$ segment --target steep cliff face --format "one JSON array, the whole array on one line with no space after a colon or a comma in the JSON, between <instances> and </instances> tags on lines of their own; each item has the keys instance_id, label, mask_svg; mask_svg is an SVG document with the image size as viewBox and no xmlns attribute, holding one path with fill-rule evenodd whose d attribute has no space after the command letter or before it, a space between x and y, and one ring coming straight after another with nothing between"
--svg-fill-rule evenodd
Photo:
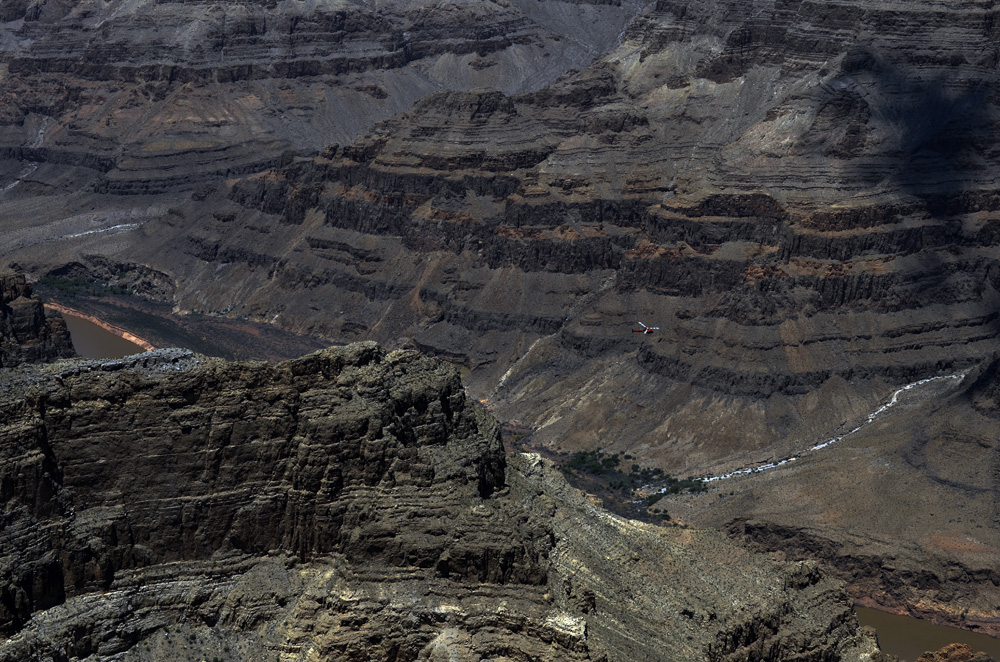
<instances>
[{"instance_id":1,"label":"steep cliff face","mask_svg":"<svg viewBox=\"0 0 1000 662\"><path fill-rule=\"evenodd\" d=\"M370 342L321 352L281 364L231 364L178 350L159 350L117 361L80 361L3 372L0 483L4 503L0 576L0 659L280 659L567 659L872 660L880 655L870 635L858 629L842 586L809 564L781 564L734 546L717 533L655 527L617 518L594 506L537 457L517 456L507 466L494 420L466 399L454 369L407 351L386 354Z\"/></svg>"},{"instance_id":2,"label":"steep cliff face","mask_svg":"<svg viewBox=\"0 0 1000 662\"><path fill-rule=\"evenodd\" d=\"M75 261L96 272L94 254L118 264L142 264L163 275L177 310L234 316L340 341L372 339L434 353L466 368L473 396L536 429L534 441L552 446L621 450L678 474L721 474L741 466L783 458L861 422L904 383L967 370L997 351L998 245L996 9L987 3L657 2L628 26L621 12L615 33L570 30L614 47L590 65L556 79L523 69L513 78L484 80L526 54L524 15L554 35L572 14L562 2L352 8L339 18L319 18L320 5L239 5L187 3L216 37L229 25L240 38L151 45L150 53L185 52L174 86L171 66L142 73L168 86L163 100L151 86L107 103L70 95L61 108L88 108L89 119L58 134L58 141L81 141L107 121L129 146L81 148L76 152L120 154L113 167L44 158L57 143L48 111L11 115L11 143L20 147L3 208L11 216L10 239L0 251L41 274ZM814 526L852 542L852 525L871 503L851 490L851 475L819 465L763 497L754 519L788 532ZM93 16L20 3L3 39L14 73L56 68L42 46L42 17L65 35L90 34L120 20L110 5ZM353 63L335 78L300 76L294 63L263 79L262 47L286 42L274 25L336 36L336 57ZM931 542L941 521L914 517L904 536L916 549L905 571L883 573L873 592L919 585L911 568L961 563L980 578L981 561L965 564L957 550ZM455 76L457 66L491 90L457 91L400 80L400 93L384 72ZM885 495L934 495L944 479L918 455L900 454L913 482ZM974 438L988 459L995 441L933 417L900 426L919 435L936 428L942 440ZM345 129L301 130L310 114L338 113L343 95L371 100L345 113ZM102 55L106 88L126 81L140 54ZM898 554L877 545L878 518L872 518L859 542L873 561ZM728 527L739 507L691 508L706 520ZM832 477L814 512L787 497L810 499L811 479ZM946 592L969 588L964 572L935 572ZM20 96L61 98L61 88L34 83ZM504 50L476 21L485 15L511 42ZM224 51L242 53L244 69L212 64ZM976 494L992 493L994 478L977 475ZM873 459L854 466L879 485ZM948 521L960 534L979 540L974 526ZM639 321L660 328L654 335L632 334ZM121 26L145 25L125 6ZM419 61L392 64L407 52L429 53ZM975 604L989 605L993 591L985 585ZM274 118L242 109L277 108ZM585 14L617 8L583 4ZM177 11L177 3L156 3L157 11Z\"/></svg>"},{"instance_id":3,"label":"steep cliff face","mask_svg":"<svg viewBox=\"0 0 1000 662\"><path fill-rule=\"evenodd\" d=\"M24 275L0 270L0 368L15 366L23 362L38 362L73 356L74 352L66 325L60 314L47 314L40 300L34 294Z\"/></svg>"}]
</instances>

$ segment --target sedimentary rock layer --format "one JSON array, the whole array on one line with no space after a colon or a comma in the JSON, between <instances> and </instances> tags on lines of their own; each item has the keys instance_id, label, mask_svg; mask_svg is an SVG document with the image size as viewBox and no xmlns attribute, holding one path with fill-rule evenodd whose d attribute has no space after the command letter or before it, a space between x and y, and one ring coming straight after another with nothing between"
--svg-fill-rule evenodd
<instances>
[{"instance_id":1,"label":"sedimentary rock layer","mask_svg":"<svg viewBox=\"0 0 1000 662\"><path fill-rule=\"evenodd\" d=\"M434 353L466 368L474 396L536 429L535 440L552 446L621 450L680 474L722 473L746 460L778 459L867 415L898 387L915 379L964 371L997 351L998 264L996 9L976 2L883 3L853 2L658 2L628 26L616 47L590 65L541 87L427 93L410 109L332 143L311 159L288 154L273 168L251 173L253 162L235 161L225 183L195 172L196 190L168 199L142 196L143 186L119 186L112 170L93 191L80 192L78 170L44 162L7 192L16 213L6 251L40 274L75 260L89 270L97 254L120 264L141 263L167 275L176 309L246 318L337 341L373 339ZM49 123L27 114L16 142L23 146L50 139ZM273 154L259 144L269 132L242 118L232 121L254 128L252 154ZM161 181L184 190L183 175L168 170ZM74 193L38 197L42 182ZM108 205L114 191L114 213L97 215L89 204ZM640 322L660 328L655 334L632 334ZM41 231L31 219L60 217ZM139 143L153 153L163 144L143 138ZM257 85L249 74L231 85ZM518 35L520 23L498 21Z\"/></svg>"},{"instance_id":2,"label":"sedimentary rock layer","mask_svg":"<svg viewBox=\"0 0 1000 662\"><path fill-rule=\"evenodd\" d=\"M410 352L385 353L369 342L276 364L222 362L178 350L159 350L121 360L69 362L3 373L0 482L4 502L0 578L0 660L101 658L161 661L191 654L226 660L279 659L470 659L498 658L635 660L645 658L801 660L871 660L879 655L872 636L858 629L842 586L808 563L783 565L735 546L718 533L662 528L613 517L567 486L559 473L535 456L517 456L508 467L493 418L466 399L455 369Z\"/></svg>"},{"instance_id":3,"label":"sedimentary rock layer","mask_svg":"<svg viewBox=\"0 0 1000 662\"><path fill-rule=\"evenodd\" d=\"M59 1L5 4L0 21L0 70L4 84L0 102L0 158L4 196L71 194L82 187L115 195L139 195L197 189L208 180L259 170L297 153L314 153L329 143L350 141L376 121L406 108L421 96L438 89L494 87L513 92L538 88L570 68L583 66L614 43L626 21L638 11L638 2L538 2L364 3L341 0L263 2L140 2Z\"/></svg>"},{"instance_id":4,"label":"sedimentary rock layer","mask_svg":"<svg viewBox=\"0 0 1000 662\"><path fill-rule=\"evenodd\" d=\"M545 428L543 439L581 445L649 446L646 456L681 470L705 471L732 450L817 434L865 408L892 386L972 364L995 350L996 275L994 102L985 91L995 75L980 57L989 39L989 12L968 6L872 7L860 2L821 9L807 3L766 5L661 3L630 25L620 46L586 69L529 94L437 92L346 146L331 146L318 157L246 177L171 207L169 222L140 225L113 240L87 239L87 251L130 255L176 277L179 308L267 320L296 331L344 340L370 338L418 347L467 365L476 395L494 402L503 414ZM825 388L834 399L825 409L809 404ZM639 321L661 329L651 336L631 334ZM615 421L595 430L592 420Z\"/></svg>"},{"instance_id":5,"label":"sedimentary rock layer","mask_svg":"<svg viewBox=\"0 0 1000 662\"><path fill-rule=\"evenodd\" d=\"M973 5L871 5L859 1L827 7L810 4L658 3L608 43L622 42L595 63L528 94L506 91L437 92L344 146L332 145L319 156L217 184L207 178L192 196L159 206L139 196L113 220L80 213L60 221L58 249L39 254L37 230L18 226L9 252L39 271L59 256L113 255L120 262L143 262L168 275L177 308L271 322L293 331L345 341L367 338L423 349L468 366L475 395L496 405L502 414L542 428L541 440L579 446L620 446L684 472L710 471L732 451L815 436L869 406L895 384L973 364L996 349L996 280L995 103L990 94L991 12ZM392 25L405 46L428 29L436 48L451 48L440 27L456 39L489 39L474 26L479 5L350 10L319 20L315 9L233 7L229 49L256 63L268 44L285 44L285 23L307 35L335 35L347 53L374 47L376 27ZM528 17L555 34L558 17L523 6L490 6L502 34L522 34ZM203 42L191 38L181 50L193 70L209 66ZM49 61L41 45L23 48L12 62ZM100 76L121 78L138 54L128 54ZM54 32L76 30L73 10L52 24ZM49 34L25 12L22 34ZM661 329L652 336L631 334L639 321ZM177 102L201 95L197 75ZM233 115L258 140L269 133ZM113 16L123 30L146 19ZM153 43L147 57L163 59L167 46ZM230 140L215 122L211 140ZM821 392L830 404L822 409L812 403ZM240 80L255 81L254 64Z\"/></svg>"}]
</instances>

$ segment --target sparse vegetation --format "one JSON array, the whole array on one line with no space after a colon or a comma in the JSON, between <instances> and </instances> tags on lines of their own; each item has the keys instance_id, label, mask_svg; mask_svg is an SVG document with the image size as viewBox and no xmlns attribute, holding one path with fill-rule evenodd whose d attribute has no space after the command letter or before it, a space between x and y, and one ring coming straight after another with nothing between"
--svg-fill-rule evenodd
<instances>
[{"instance_id":1,"label":"sparse vegetation","mask_svg":"<svg viewBox=\"0 0 1000 662\"><path fill-rule=\"evenodd\" d=\"M632 461L626 473L622 465L622 460L635 460L633 456L620 453L610 454L600 450L574 452L568 459L561 464L561 468L567 476L591 480L588 490L593 488L592 482L596 480L617 499L624 497L634 502L635 492L642 487L648 486L657 490L640 502L645 506L646 512L664 520L670 520L668 512L659 509L653 510L652 506L668 495L683 493L699 493L707 491L707 487L702 480L694 478L675 478L657 467L642 466Z\"/></svg>"},{"instance_id":2,"label":"sparse vegetation","mask_svg":"<svg viewBox=\"0 0 1000 662\"><path fill-rule=\"evenodd\" d=\"M117 284L103 282L93 279L78 277L73 278L53 276L45 276L38 281L38 285L51 290L58 295L71 298L79 295L86 296L121 295L134 294L127 288Z\"/></svg>"},{"instance_id":3,"label":"sparse vegetation","mask_svg":"<svg viewBox=\"0 0 1000 662\"><path fill-rule=\"evenodd\" d=\"M621 459L619 455L609 455L599 450L583 451L574 453L564 466L569 469L578 471L594 475L603 476L618 472L618 468Z\"/></svg>"},{"instance_id":4,"label":"sparse vegetation","mask_svg":"<svg viewBox=\"0 0 1000 662\"><path fill-rule=\"evenodd\" d=\"M584 474L595 477L605 477L608 481L608 488L614 490L633 490L645 485L661 485L667 494L676 494L682 492L704 492L707 488L700 479L690 478L679 479L671 476L658 467L644 467L632 462L627 473L620 468L622 459L635 459L631 456L619 453L609 454L599 450L574 452L562 466L564 472L570 474Z\"/></svg>"},{"instance_id":5,"label":"sparse vegetation","mask_svg":"<svg viewBox=\"0 0 1000 662\"><path fill-rule=\"evenodd\" d=\"M502 432L503 438L508 447L514 449L521 449L524 445L524 440L530 435L530 430L525 428L520 427L505 423L502 427Z\"/></svg>"},{"instance_id":6,"label":"sparse vegetation","mask_svg":"<svg viewBox=\"0 0 1000 662\"><path fill-rule=\"evenodd\" d=\"M666 481L665 490L667 494L677 494L683 492L696 493L707 492L707 487L705 482L699 479L692 478L678 479L668 475L664 477Z\"/></svg>"}]
</instances>

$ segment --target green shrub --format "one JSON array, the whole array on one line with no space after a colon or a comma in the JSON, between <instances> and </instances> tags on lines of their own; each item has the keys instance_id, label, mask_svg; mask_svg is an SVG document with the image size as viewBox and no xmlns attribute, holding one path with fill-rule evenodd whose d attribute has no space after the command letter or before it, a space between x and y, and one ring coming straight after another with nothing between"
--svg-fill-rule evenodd
<instances>
[{"instance_id":1,"label":"green shrub","mask_svg":"<svg viewBox=\"0 0 1000 662\"><path fill-rule=\"evenodd\" d=\"M617 455L610 455L598 450L582 451L574 453L567 462L566 467L586 473L596 475L606 475L616 472L620 462L620 457Z\"/></svg>"}]
</instances>

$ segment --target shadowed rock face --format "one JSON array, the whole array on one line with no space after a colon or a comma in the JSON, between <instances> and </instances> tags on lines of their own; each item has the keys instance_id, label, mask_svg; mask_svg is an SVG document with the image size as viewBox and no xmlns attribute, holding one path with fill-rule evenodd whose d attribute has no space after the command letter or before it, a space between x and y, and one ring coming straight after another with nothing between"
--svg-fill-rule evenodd
<instances>
[{"instance_id":1,"label":"shadowed rock face","mask_svg":"<svg viewBox=\"0 0 1000 662\"><path fill-rule=\"evenodd\" d=\"M0 368L15 366L23 362L38 362L69 357L75 355L65 322L59 314L47 314L38 298L33 295L31 286L27 283L24 275L0 271Z\"/></svg>"},{"instance_id":2,"label":"shadowed rock face","mask_svg":"<svg viewBox=\"0 0 1000 662\"><path fill-rule=\"evenodd\" d=\"M452 6L352 9L343 51L390 94L386 97L349 71L330 90L282 86L260 74L260 38L285 39L244 21L217 49L242 47L247 68L237 74L220 67L218 88L195 75L210 64L201 41L190 41L183 87L153 71L172 96L137 87L135 101L93 102L86 121L59 134L59 141L84 141L107 119L131 146L64 150L115 155L114 166L47 157L55 113L12 114L9 144L18 146L3 209L13 218L3 252L40 273L74 262L101 274L106 263L146 265L162 278L178 310L234 315L340 341L371 339L424 350L464 366L473 395L536 429L535 441L565 447L622 450L679 474L718 474L746 464L785 457L863 419L898 387L916 379L966 370L997 351L998 264L996 11L976 3L658 2L623 31L621 43L587 67L543 84L474 81L495 90L454 91L428 84L408 98L385 78L413 67L363 59L394 54L426 28L422 73L452 77L456 60L485 76L505 69L487 62L496 52L517 60L521 41L497 52L467 13L439 28ZM872 506L851 492L853 474L818 467L798 491L780 486L759 502L697 515L721 526L747 513L784 531L815 525L850 543L857 513ZM937 520L916 519L906 534L917 550L902 572L886 572L880 591L901 581L900 602L913 601L913 569L926 564ZM509 35L522 35L517 11L553 32L566 15L524 3L480 10ZM932 498L941 483L926 464L901 451L914 481L879 495ZM347 129L300 118L346 106L314 101L347 95L368 100L345 113ZM820 494L816 510L799 507L816 475L832 475L845 502ZM969 437L985 451L948 464L969 470L991 465L994 440L979 431ZM955 439L956 424L915 419L875 441L939 426L941 440ZM45 52L6 36L11 52L49 72ZM135 53L107 65L105 87L122 85ZM46 78L17 97L64 99ZM272 11L267 25L283 25L285 6L232 8L231 14ZM401 26L400 39L374 42L380 19ZM864 545L875 545L881 521L865 511ZM81 25L70 11L54 21L70 35ZM871 460L853 466L880 487ZM966 575L937 571L947 591ZM308 158L280 157L288 145L315 155ZM631 334L639 321L661 329L653 335ZM273 118L243 108L289 108ZM219 88L230 105L204 101ZM120 130L116 103L134 131ZM940 567L957 559L954 549L944 549ZM456 40L482 47L473 58ZM141 131L156 117L155 141ZM976 578L988 563L965 564ZM975 487L994 490L992 474ZM8 30L32 30L27 18ZM974 598L987 606L992 588ZM153 43L150 53L177 51ZM956 521L961 535L979 535Z\"/></svg>"},{"instance_id":3,"label":"shadowed rock face","mask_svg":"<svg viewBox=\"0 0 1000 662\"><path fill-rule=\"evenodd\" d=\"M872 660L880 655L870 634L858 630L844 588L808 563L783 565L735 546L718 533L656 527L611 516L568 487L559 474L536 456L517 455L507 466L494 419L466 399L455 369L410 352L385 353L372 343L360 343L276 365L222 362L178 350L159 350L121 360L65 362L3 373L0 480L4 507L0 577L0 656L2 660L104 658L165 661L186 653L227 660L384 659L565 659Z\"/></svg>"}]
</instances>

